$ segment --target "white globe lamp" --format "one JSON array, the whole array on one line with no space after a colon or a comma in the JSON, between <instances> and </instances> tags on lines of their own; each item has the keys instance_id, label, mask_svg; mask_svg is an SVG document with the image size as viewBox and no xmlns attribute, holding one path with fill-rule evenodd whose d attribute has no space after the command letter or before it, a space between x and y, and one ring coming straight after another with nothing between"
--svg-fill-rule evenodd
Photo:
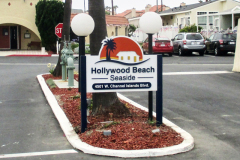
<instances>
[{"instance_id":1,"label":"white globe lamp","mask_svg":"<svg viewBox=\"0 0 240 160\"><path fill-rule=\"evenodd\" d=\"M72 30L76 35L81 36L87 36L93 32L95 25L93 18L89 15L84 13L82 13L77 15L72 19L71 26Z\"/></svg>"},{"instance_id":2,"label":"white globe lamp","mask_svg":"<svg viewBox=\"0 0 240 160\"><path fill-rule=\"evenodd\" d=\"M142 15L139 21L140 29L146 33L149 34L153 34L158 32L162 26L162 20L161 18L157 13L153 12L146 12L146 13Z\"/></svg>"}]
</instances>

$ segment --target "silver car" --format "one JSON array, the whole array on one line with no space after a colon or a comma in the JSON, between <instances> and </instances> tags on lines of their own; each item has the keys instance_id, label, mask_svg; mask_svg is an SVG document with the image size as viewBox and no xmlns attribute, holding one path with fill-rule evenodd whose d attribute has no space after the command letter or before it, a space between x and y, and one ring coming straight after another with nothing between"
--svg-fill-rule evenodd
<instances>
[{"instance_id":1,"label":"silver car","mask_svg":"<svg viewBox=\"0 0 240 160\"><path fill-rule=\"evenodd\" d=\"M200 57L201 56L205 56L204 55L206 51L206 48L205 41L203 37L200 33L179 33L172 39L173 45L173 52L178 54L180 56L184 55L188 53L192 54L192 52L199 52Z\"/></svg>"}]
</instances>

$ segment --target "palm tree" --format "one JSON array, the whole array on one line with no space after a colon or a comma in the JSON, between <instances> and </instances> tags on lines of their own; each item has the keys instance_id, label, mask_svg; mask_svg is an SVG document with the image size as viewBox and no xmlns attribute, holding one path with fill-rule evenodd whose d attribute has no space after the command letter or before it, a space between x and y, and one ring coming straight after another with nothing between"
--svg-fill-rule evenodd
<instances>
[{"instance_id":1,"label":"palm tree","mask_svg":"<svg viewBox=\"0 0 240 160\"><path fill-rule=\"evenodd\" d=\"M114 8L114 13L117 14L116 9L117 11L118 6L116 5L112 8Z\"/></svg>"},{"instance_id":2,"label":"palm tree","mask_svg":"<svg viewBox=\"0 0 240 160\"><path fill-rule=\"evenodd\" d=\"M95 28L91 35L90 36L90 47L91 53L92 55L96 55L98 54L102 44L101 43L103 39L107 36L106 24L105 15L104 0L89 0L89 15L94 19L95 23ZM93 106L92 113L93 115L102 114L109 115L107 114L112 113L115 115L120 115L127 114L130 112L129 111L125 105L120 102L115 92L110 92L106 93L94 93L93 96Z\"/></svg>"},{"instance_id":3,"label":"palm tree","mask_svg":"<svg viewBox=\"0 0 240 160\"><path fill-rule=\"evenodd\" d=\"M61 47L60 51L62 49L63 45L64 36L68 39L66 40L70 40L70 22L71 12L72 0L65 0L64 9L63 24L62 35L61 39L62 39L61 43ZM62 68L60 64L61 60L61 52L59 52L59 56L57 65L54 70L53 75L56 76L61 76L62 74Z\"/></svg>"},{"instance_id":4,"label":"palm tree","mask_svg":"<svg viewBox=\"0 0 240 160\"><path fill-rule=\"evenodd\" d=\"M106 48L106 60L110 61L111 59L111 55L110 57L111 52L114 52L112 51L116 49L116 44L113 39L108 39L103 42L104 46L108 46Z\"/></svg>"}]
</instances>

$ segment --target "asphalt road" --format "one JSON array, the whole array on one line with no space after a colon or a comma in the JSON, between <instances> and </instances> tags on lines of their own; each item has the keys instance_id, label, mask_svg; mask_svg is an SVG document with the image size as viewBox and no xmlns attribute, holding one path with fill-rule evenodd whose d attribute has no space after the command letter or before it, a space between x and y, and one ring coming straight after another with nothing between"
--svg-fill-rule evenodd
<instances>
[{"instance_id":1,"label":"asphalt road","mask_svg":"<svg viewBox=\"0 0 240 160\"><path fill-rule=\"evenodd\" d=\"M188 72L195 73L190 75L167 75L163 76L163 113L165 117L192 135L195 141L195 148L190 152L170 156L151 158L136 158L140 160L147 159L155 160L160 159L166 160L181 159L188 160L192 159L207 160L223 160L227 159L236 160L240 158L240 130L239 126L240 122L240 102L239 98L240 88L240 73L213 74L213 71L227 71L231 72L234 56L215 57L210 55L202 56L193 55L193 56L180 57L176 56L171 57L163 56L163 73ZM85 154L80 151L73 153L64 153L64 151L74 151L65 137L46 100L36 79L36 75L48 72L47 63L57 63L57 57L0 57L0 123L0 155L6 154L17 157L11 159L20 159L33 160L37 159L52 160L57 160L62 159L66 160L85 159L95 160L121 159L119 158L98 156ZM147 92L123 92L124 95L140 104L147 106ZM40 151L43 155L31 157L20 157L21 153L32 154ZM47 155L48 151L57 151L57 154L51 155ZM200 71L208 71L208 74L199 74Z\"/></svg>"}]
</instances>

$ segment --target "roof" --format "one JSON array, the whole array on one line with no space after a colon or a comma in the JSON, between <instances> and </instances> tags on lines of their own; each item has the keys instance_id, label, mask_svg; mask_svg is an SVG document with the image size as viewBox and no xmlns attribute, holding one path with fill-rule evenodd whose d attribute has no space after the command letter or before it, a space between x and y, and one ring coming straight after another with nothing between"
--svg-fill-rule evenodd
<instances>
[{"instance_id":1,"label":"roof","mask_svg":"<svg viewBox=\"0 0 240 160\"><path fill-rule=\"evenodd\" d=\"M77 15L77 13L72 13L70 19L70 23L72 21L73 17Z\"/></svg>"},{"instance_id":2,"label":"roof","mask_svg":"<svg viewBox=\"0 0 240 160\"><path fill-rule=\"evenodd\" d=\"M117 16L125 16L129 14L130 12L131 14L131 10L127 10L123 12L116 15Z\"/></svg>"},{"instance_id":3,"label":"roof","mask_svg":"<svg viewBox=\"0 0 240 160\"><path fill-rule=\"evenodd\" d=\"M106 20L106 24L111 25L129 25L129 24L128 20L124 17L116 16L109 15L107 15L105 16ZM74 16L78 14L71 14L70 22L71 22Z\"/></svg>"},{"instance_id":4,"label":"roof","mask_svg":"<svg viewBox=\"0 0 240 160\"><path fill-rule=\"evenodd\" d=\"M107 15L106 16L106 24L107 24L111 25L109 24L116 25L129 25L129 24L128 20L124 17L117 16Z\"/></svg>"},{"instance_id":5,"label":"roof","mask_svg":"<svg viewBox=\"0 0 240 160\"><path fill-rule=\"evenodd\" d=\"M156 5L155 5L149 9L149 11L154 12L156 12L157 10L157 8L158 8L158 11L162 11L161 10L161 5L158 5L159 6L157 7L158 6ZM163 12L164 10L165 4L164 6L163 4Z\"/></svg>"},{"instance_id":6,"label":"roof","mask_svg":"<svg viewBox=\"0 0 240 160\"><path fill-rule=\"evenodd\" d=\"M199 3L193 4L182 6L176 7L160 12L160 16L162 14L169 14L178 12L182 12L194 9L195 8L196 8L212 3L218 1L216 0L211 0L211 1Z\"/></svg>"},{"instance_id":7,"label":"roof","mask_svg":"<svg viewBox=\"0 0 240 160\"><path fill-rule=\"evenodd\" d=\"M127 10L123 12L116 15L117 16L125 16L132 12L132 10L130 9L128 10ZM155 5L148 10L151 12L155 12L157 9L157 5ZM145 12L145 10L138 10L135 12L141 14L138 16L142 16ZM161 5L158 5L158 11L162 10L161 9ZM163 5L163 10L165 10L165 7L164 9L165 5Z\"/></svg>"}]
</instances>

